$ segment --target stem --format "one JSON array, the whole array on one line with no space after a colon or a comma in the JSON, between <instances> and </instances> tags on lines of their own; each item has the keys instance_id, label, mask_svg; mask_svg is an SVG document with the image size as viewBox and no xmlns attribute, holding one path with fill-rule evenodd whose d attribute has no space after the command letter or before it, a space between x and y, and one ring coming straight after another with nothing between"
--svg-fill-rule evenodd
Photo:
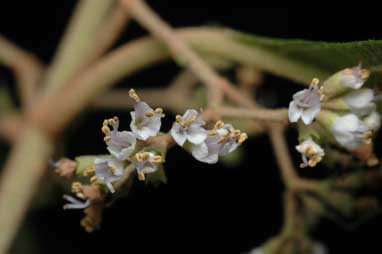
<instances>
[{"instance_id":1,"label":"stem","mask_svg":"<svg viewBox=\"0 0 382 254\"><path fill-rule=\"evenodd\" d=\"M209 104L215 107L219 105L222 101L223 94L219 88L221 83L229 83L229 81L221 77L203 60L196 54L193 51L172 29L169 25L162 20L144 1L138 0L124 0L122 2L129 10L135 19L155 36L166 44L172 53L174 58L178 59L194 73L209 89Z\"/></svg>"},{"instance_id":2,"label":"stem","mask_svg":"<svg viewBox=\"0 0 382 254\"><path fill-rule=\"evenodd\" d=\"M0 239L0 253L7 253L11 243L21 223L23 217L30 203L34 193L38 188L38 184L45 171L46 163L51 154L53 149L53 145L50 139L38 129L29 126L23 133L18 142L13 148L4 168L2 176L0 180L0 226L1 230Z\"/></svg>"},{"instance_id":3,"label":"stem","mask_svg":"<svg viewBox=\"0 0 382 254\"><path fill-rule=\"evenodd\" d=\"M251 119L264 121L279 122L286 122L288 118L287 111L287 109L278 109L274 110L268 109L250 109L238 108L225 106L220 108L220 114L224 117L228 117L244 119Z\"/></svg>"},{"instance_id":4,"label":"stem","mask_svg":"<svg viewBox=\"0 0 382 254\"><path fill-rule=\"evenodd\" d=\"M296 191L311 191L316 192L320 187L319 181L308 180L300 178L295 171L288 149L288 148L283 132L284 128L280 125L274 124L269 130L271 140L277 161L278 165L281 170L282 177L285 184L287 188Z\"/></svg>"},{"instance_id":5,"label":"stem","mask_svg":"<svg viewBox=\"0 0 382 254\"><path fill-rule=\"evenodd\" d=\"M96 31L105 15L114 2L110 0L80 0L76 8L67 30L62 40L52 64L49 69L44 83L46 91L49 94L63 86L72 78L83 62L83 59L87 56L90 51L91 46L94 42Z\"/></svg>"},{"instance_id":6,"label":"stem","mask_svg":"<svg viewBox=\"0 0 382 254\"><path fill-rule=\"evenodd\" d=\"M26 110L34 101L38 89L37 85L40 80L43 70L43 66L37 58L33 55L27 52L13 44L5 38L0 35L0 63L4 64L13 70L15 74L17 81L19 93L21 98L21 103Z\"/></svg>"},{"instance_id":7,"label":"stem","mask_svg":"<svg viewBox=\"0 0 382 254\"><path fill-rule=\"evenodd\" d=\"M0 136L2 137L10 143L13 143L18 140L24 127L23 125L24 125L20 116L14 113L5 113L7 114L3 114L0 118Z\"/></svg>"}]
</instances>

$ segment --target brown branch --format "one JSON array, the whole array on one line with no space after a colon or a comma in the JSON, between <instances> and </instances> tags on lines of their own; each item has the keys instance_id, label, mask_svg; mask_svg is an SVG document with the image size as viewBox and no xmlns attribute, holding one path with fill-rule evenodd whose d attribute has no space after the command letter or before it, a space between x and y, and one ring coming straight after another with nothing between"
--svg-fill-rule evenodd
<instances>
[{"instance_id":1,"label":"brown branch","mask_svg":"<svg viewBox=\"0 0 382 254\"><path fill-rule=\"evenodd\" d=\"M238 108L232 107L224 106L220 108L220 114L224 117L228 117L244 119L251 119L263 121L278 122L286 123L288 118L287 111L287 109L278 109L274 110L268 109L259 109L261 108L252 109Z\"/></svg>"},{"instance_id":2,"label":"brown branch","mask_svg":"<svg viewBox=\"0 0 382 254\"><path fill-rule=\"evenodd\" d=\"M17 141L17 140L21 135L21 133L23 129L23 124L22 120L20 116L14 113L9 113L1 115L0 120L0 137L4 138L6 140L10 143L13 143Z\"/></svg>"},{"instance_id":3,"label":"brown branch","mask_svg":"<svg viewBox=\"0 0 382 254\"><path fill-rule=\"evenodd\" d=\"M274 124L269 129L272 145L274 150L278 165L281 171L282 178L287 188L297 191L312 191L316 192L320 187L319 181L309 180L303 179L298 176L296 172L289 153L287 144L283 133L284 127L278 124Z\"/></svg>"},{"instance_id":4,"label":"brown branch","mask_svg":"<svg viewBox=\"0 0 382 254\"><path fill-rule=\"evenodd\" d=\"M18 88L21 99L22 104L25 109L28 109L35 100L36 95L38 90L38 82L40 81L43 70L43 66L41 62L33 55L31 53L27 52L13 44L8 40L2 36L0 36L0 63L3 63L14 71L17 81Z\"/></svg>"},{"instance_id":5,"label":"brown branch","mask_svg":"<svg viewBox=\"0 0 382 254\"><path fill-rule=\"evenodd\" d=\"M110 49L121 34L125 28L129 18L128 12L117 2L116 5L111 12L100 25L100 29L96 32L94 40L96 42L91 48L83 62L82 67L79 67L79 69L85 68L96 60L101 56L109 49Z\"/></svg>"}]
</instances>

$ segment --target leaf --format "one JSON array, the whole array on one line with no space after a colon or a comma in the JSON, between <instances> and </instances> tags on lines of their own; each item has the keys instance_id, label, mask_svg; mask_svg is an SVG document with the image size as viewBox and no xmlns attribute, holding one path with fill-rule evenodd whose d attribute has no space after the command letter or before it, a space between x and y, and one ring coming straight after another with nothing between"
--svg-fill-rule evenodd
<instances>
[{"instance_id":1,"label":"leaf","mask_svg":"<svg viewBox=\"0 0 382 254\"><path fill-rule=\"evenodd\" d=\"M373 40L349 42L333 42L311 41L292 39L275 39L251 35L239 32L234 32L234 37L244 45L264 49L279 57L283 58L291 62L301 64L308 70L317 69L318 71L317 76L322 79L342 69L354 66L361 62L363 66L371 70L374 75L369 83L375 83L382 80L382 75L375 75L382 70L382 40ZM299 73L290 73L289 76L296 80L302 80L297 75L305 75L303 67Z\"/></svg>"}]
</instances>

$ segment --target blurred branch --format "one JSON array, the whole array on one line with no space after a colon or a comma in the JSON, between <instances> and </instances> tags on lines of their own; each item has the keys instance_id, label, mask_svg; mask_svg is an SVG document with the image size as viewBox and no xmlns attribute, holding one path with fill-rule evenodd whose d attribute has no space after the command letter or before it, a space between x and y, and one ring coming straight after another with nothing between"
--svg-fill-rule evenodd
<instances>
[{"instance_id":1,"label":"blurred branch","mask_svg":"<svg viewBox=\"0 0 382 254\"><path fill-rule=\"evenodd\" d=\"M18 140L17 144L13 147L0 179L0 226L1 230L0 239L0 253L7 253L9 246L15 235L21 223L23 217L30 203L34 193L37 191L39 182L45 171L46 164L51 154L53 147L51 140L46 135L36 128L29 126L22 134Z\"/></svg>"},{"instance_id":2,"label":"blurred branch","mask_svg":"<svg viewBox=\"0 0 382 254\"><path fill-rule=\"evenodd\" d=\"M223 93L229 87L234 87L228 80L219 75L203 60L173 31L171 27L160 18L144 1L138 0L123 0L122 2L129 10L134 18L143 26L147 29L155 36L165 43L169 48L172 53L174 58L189 68L209 89L209 106L217 107L222 103L223 97L222 91ZM236 93L237 91L230 88L231 92ZM226 89L220 89L224 86Z\"/></svg>"},{"instance_id":3,"label":"blurred branch","mask_svg":"<svg viewBox=\"0 0 382 254\"><path fill-rule=\"evenodd\" d=\"M265 121L278 122L287 123L288 116L287 113L287 109L274 109L276 110L268 109L252 109L238 108L232 107L224 106L220 108L220 114L225 117L228 117L244 119L252 119L256 120Z\"/></svg>"},{"instance_id":4,"label":"blurred branch","mask_svg":"<svg viewBox=\"0 0 382 254\"><path fill-rule=\"evenodd\" d=\"M123 31L129 19L128 12L117 2L114 8L102 22L98 30L95 35L94 42L97 42L91 46L90 50L84 60L81 67L79 69L85 68L88 65L92 63L105 53L108 49L112 47L115 42Z\"/></svg>"},{"instance_id":5,"label":"blurred branch","mask_svg":"<svg viewBox=\"0 0 382 254\"><path fill-rule=\"evenodd\" d=\"M110 0L80 0L77 5L73 16L70 22L67 30L59 46L53 62L49 68L47 74L44 84L46 92L49 93L56 91L67 83L74 75L79 68L83 63L84 58L88 56L92 45L96 43L95 38L96 32L105 16L115 2Z\"/></svg>"},{"instance_id":6,"label":"blurred branch","mask_svg":"<svg viewBox=\"0 0 382 254\"><path fill-rule=\"evenodd\" d=\"M4 138L6 140L10 143L14 143L20 136L24 126L22 120L20 116L14 113L7 113L5 114L1 114L0 117L0 137Z\"/></svg>"},{"instance_id":7,"label":"blurred branch","mask_svg":"<svg viewBox=\"0 0 382 254\"><path fill-rule=\"evenodd\" d=\"M34 101L38 89L37 85L40 80L43 70L43 66L37 58L33 55L27 52L13 44L4 37L0 35L0 63L5 65L13 70L16 77L17 83L22 105L27 109Z\"/></svg>"}]
</instances>

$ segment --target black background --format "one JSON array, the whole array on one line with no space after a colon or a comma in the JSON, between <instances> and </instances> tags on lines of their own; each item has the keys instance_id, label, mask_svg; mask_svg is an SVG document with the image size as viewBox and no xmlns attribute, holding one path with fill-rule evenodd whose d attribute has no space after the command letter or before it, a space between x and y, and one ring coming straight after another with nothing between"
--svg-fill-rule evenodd
<instances>
[{"instance_id":1,"label":"black background","mask_svg":"<svg viewBox=\"0 0 382 254\"><path fill-rule=\"evenodd\" d=\"M129 196L119 200L110 208L105 211L102 229L92 234L85 233L79 226L81 212L75 211L62 212L61 187L49 187L48 181L44 181L38 196L45 192L49 193L50 201L42 203L36 200L35 207L28 215L23 227L23 234L18 237L13 248L17 253L31 253L34 248L40 253L91 253L120 251L126 253L192 252L197 253L242 253L250 250L278 232L282 222L282 209L281 198L283 188L268 137L264 136L249 140L245 145L244 159L240 167L232 168L220 164L212 166L200 163L179 148L169 151L165 168L169 184L154 188L137 182ZM231 27L235 29L266 36L331 41L344 41L374 39L382 39L378 8L328 9L315 9L314 2L309 9L263 8L238 1L225 5L215 1L206 1L202 4L192 1L155 1L152 5L164 19L176 27L211 24ZM34 52L48 63L64 30L76 0L42 1L8 1L0 3L0 33L25 48ZM314 238L324 243L334 253L378 253L380 237L381 219L377 218L365 223L356 230L348 231L328 220L324 220L311 232ZM72 157L77 155L104 153L105 149L99 127L102 119L118 114L122 120L122 127L128 128L130 119L128 113L101 111L96 112L89 109L76 119L75 123L63 134L60 143L67 146L65 155ZM172 62L152 68L117 85L122 86L136 85L145 86L159 86L167 84L179 70ZM278 106L286 106L289 98L299 87L279 78L267 76L267 89L281 91L284 95L278 97ZM130 23L118 44L146 34L144 30L134 23ZM6 69L0 69L0 80L14 90L12 76ZM310 172L301 172L308 176L321 175L317 171L326 170L318 166ZM291 150L296 140L296 134L292 130L289 134ZM3 158L9 148L2 143ZM171 124L169 120L164 123L163 129L169 129ZM25 244L34 244L33 249ZM299 156L293 152L297 162ZM52 176L47 176L48 180L53 180Z\"/></svg>"}]
</instances>

